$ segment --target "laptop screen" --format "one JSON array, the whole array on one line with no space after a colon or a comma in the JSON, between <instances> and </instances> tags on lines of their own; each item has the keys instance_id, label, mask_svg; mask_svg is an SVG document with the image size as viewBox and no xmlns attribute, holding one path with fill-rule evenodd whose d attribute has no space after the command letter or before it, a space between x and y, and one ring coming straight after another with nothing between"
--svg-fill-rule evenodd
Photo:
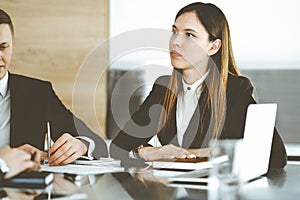
<instances>
[{"instance_id":1,"label":"laptop screen","mask_svg":"<svg viewBox=\"0 0 300 200\"><path fill-rule=\"evenodd\" d=\"M244 132L244 136L241 148L236 152L234 163L235 170L239 170L239 173L242 181L248 181L256 178L268 172L268 168L273 136L276 117L277 108L277 104L272 103L270 104L250 104L248 107L246 119Z\"/></svg>"}]
</instances>

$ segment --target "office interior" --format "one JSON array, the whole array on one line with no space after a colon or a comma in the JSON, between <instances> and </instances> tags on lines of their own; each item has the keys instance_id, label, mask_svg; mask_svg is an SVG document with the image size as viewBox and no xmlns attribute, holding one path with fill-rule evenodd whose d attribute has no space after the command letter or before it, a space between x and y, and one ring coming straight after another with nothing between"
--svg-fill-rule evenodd
<instances>
[{"instance_id":1,"label":"office interior","mask_svg":"<svg viewBox=\"0 0 300 200\"><path fill-rule=\"evenodd\" d=\"M183 6L194 1L166 0L162 2L158 0L151 1L141 0L122 1L118 0L94 0L90 1L78 0L70 2L66 0L42 1L33 0L23 1L16 1L2 0L0 6L11 14L16 28L14 42L14 54L10 71L51 81L57 93L65 105L81 118L97 133L106 139L112 139L127 120L128 116L115 120L113 111L119 105L126 105L127 111L130 115L135 111L150 91L153 83L158 76L170 73L171 69L167 51L168 36L177 10ZM278 112L276 126L283 138L290 156L296 157L299 153L298 147L300 142L299 127L300 114L298 80L300 73L300 66L298 46L300 41L295 37L300 31L297 25L299 3L295 0L289 0L285 2L267 0L263 1L249 1L241 2L236 0L216 1L203 1L214 3L223 10L228 19L231 30L233 48L238 65L242 73L250 78L255 87L254 95L259 103L274 102L278 103ZM141 43L139 48L134 47L137 36L148 40L161 42L150 47ZM117 100L112 103L112 95ZM161 36L154 37L155 33Z\"/></svg>"},{"instance_id":2,"label":"office interior","mask_svg":"<svg viewBox=\"0 0 300 200\"><path fill-rule=\"evenodd\" d=\"M55 0L47 1L31 0L21 1L1 0L0 7L12 15L15 27L14 46L14 52L10 71L51 81L57 94L65 105L88 124L90 128L109 142L126 121L128 115L115 121L115 113L120 109L126 109L127 113L132 114L138 107L148 94L154 81L158 76L170 73L171 69L168 59L167 46L167 41L176 12L180 7L195 1L169 0L130 0L126 1L120 0ZM287 0L283 2L278 0L248 0L244 1L234 0L214 0L202 2L210 2L219 6L224 12L229 22L235 56L242 73L250 78L255 87L254 95L259 103L276 102L278 106L276 126L284 141L290 161L299 160L300 152L300 136L298 132L300 128L299 82L300 70L299 49L300 41L297 36L300 32L298 25L300 3L296 0ZM89 195L87 199L98 199L92 195L102 191L103 199L122 198L127 199L126 193L114 192L117 186L126 188L130 198L142 199L171 199L185 196L180 189L167 188L160 184L148 184L152 191L157 191L159 187L161 192L150 192L141 186L146 183L138 185L139 178L135 177L128 182L124 174L105 174L98 177L99 180L93 189L89 188L82 189ZM298 168L294 166L287 166L287 173L278 172L275 178L263 179L247 186L246 192L254 195L245 199L261 198L260 194L255 192L260 190L266 193L266 198L274 197L283 198L287 195L276 188L282 187L293 197L297 196L296 187ZM159 43L151 47L142 45L137 48L129 39L136 41L151 41L157 39L155 33L159 36ZM204 199L202 192L190 190L196 197ZM266 192L262 189L268 185L272 188ZM123 41L123 49L119 49L119 41ZM138 187L133 191L128 185Z\"/></svg>"},{"instance_id":3,"label":"office interior","mask_svg":"<svg viewBox=\"0 0 300 200\"><path fill-rule=\"evenodd\" d=\"M78 0L71 3L67 1L51 1L47 3L33 0L24 2L2 1L2 7L12 14L16 29L14 54L11 71L51 81L54 85L55 89L65 105L86 121L90 127L102 136L111 139L117 134L118 125L113 122L109 108L111 104L109 100L116 84L125 72L131 72L125 77L127 85L120 89L120 95L126 96L127 91L135 90L129 103L131 113L136 109L151 89L151 82L161 74L168 74L170 70L166 51L151 49L128 50L121 55L112 55L117 47L109 44L126 34L133 38L128 32L135 30L148 37L146 28L165 32L169 31L175 13L180 7L194 1L150 1L142 1L98 0L86 2ZM280 1L262 1L258 6L258 1L246 1L247 3L233 0L229 1L205 1L215 3L226 13L231 29L234 52L239 66L243 74L249 77L255 86L254 95L259 102L278 102L278 115L276 125L288 147L295 147L300 143L299 128L299 120L300 108L298 98L298 80L300 64L297 48L299 41L289 35L296 35L300 30L295 26L298 14L296 10L298 2L290 0L286 2L283 9ZM85 68L85 62L100 45L102 54L97 54L99 65L93 69L103 72L92 86L87 85L89 80L86 81L86 86L79 91L81 97L74 97L76 82L80 77L80 69ZM94 113L84 106L90 102L95 106ZM92 98L86 94L90 88L94 89ZM285 14L276 15L283 10ZM163 14L166 19L161 19ZM255 15L251 14L255 9Z\"/></svg>"}]
</instances>

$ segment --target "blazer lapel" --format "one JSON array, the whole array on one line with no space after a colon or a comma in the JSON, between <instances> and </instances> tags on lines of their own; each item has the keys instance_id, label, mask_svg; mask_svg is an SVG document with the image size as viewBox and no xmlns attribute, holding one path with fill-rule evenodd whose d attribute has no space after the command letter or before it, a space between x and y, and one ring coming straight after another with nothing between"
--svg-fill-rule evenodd
<instances>
[{"instance_id":1,"label":"blazer lapel","mask_svg":"<svg viewBox=\"0 0 300 200\"><path fill-rule=\"evenodd\" d=\"M15 145L18 139L17 128L18 127L22 127L22 114L24 114L24 109L26 105L24 105L24 101L23 101L25 93L20 86L20 82L19 82L17 77L10 73L9 78L9 83L11 111L10 128L10 142L13 147Z\"/></svg>"},{"instance_id":2,"label":"blazer lapel","mask_svg":"<svg viewBox=\"0 0 300 200\"><path fill-rule=\"evenodd\" d=\"M200 129L200 112L199 103L194 113L184 134L183 138L182 147L185 148L189 148L195 140L196 137L199 129Z\"/></svg>"},{"instance_id":3,"label":"blazer lapel","mask_svg":"<svg viewBox=\"0 0 300 200\"><path fill-rule=\"evenodd\" d=\"M176 146L179 146L177 135L177 127L176 116L176 112L177 98L174 104L174 109L173 107L172 112L171 114L169 126L167 127L170 131L171 130L169 135L170 137L168 138L169 142L169 144L172 144Z\"/></svg>"},{"instance_id":4,"label":"blazer lapel","mask_svg":"<svg viewBox=\"0 0 300 200\"><path fill-rule=\"evenodd\" d=\"M209 124L209 120L207 121L208 117L210 120L210 116L205 118L200 120L201 114L201 110L204 106L204 97L209 94L207 94L207 88L205 87L200 98L198 102L198 104L185 133L183 139L182 147L185 148L193 147L194 148L198 148L201 146L205 136L204 132L205 133ZM162 145L171 144L175 144L173 145L179 146L177 135L177 124L176 120L177 104L177 100L176 100L173 107L169 122L168 123L166 127L164 132L160 133L160 137L161 139ZM209 113L205 113L205 116L211 115Z\"/></svg>"},{"instance_id":5,"label":"blazer lapel","mask_svg":"<svg viewBox=\"0 0 300 200\"><path fill-rule=\"evenodd\" d=\"M179 146L177 138L177 133L176 116L176 109L177 99L174 104L175 105L172 110L171 113L170 119L167 123L165 128L164 129L164 130L159 133L159 137L162 145L172 144L176 146Z\"/></svg>"},{"instance_id":6,"label":"blazer lapel","mask_svg":"<svg viewBox=\"0 0 300 200\"><path fill-rule=\"evenodd\" d=\"M204 106L205 102L205 98L208 94L208 90L206 86L202 93L198 102L198 106L197 106L195 111L185 132L183 139L182 147L185 148L191 148L189 147L195 148L199 148L203 145L207 145L206 144L202 144L205 138L209 123L210 115L209 111L206 110L206 113L204 114L205 118L202 118L201 114L203 111Z\"/></svg>"}]
</instances>

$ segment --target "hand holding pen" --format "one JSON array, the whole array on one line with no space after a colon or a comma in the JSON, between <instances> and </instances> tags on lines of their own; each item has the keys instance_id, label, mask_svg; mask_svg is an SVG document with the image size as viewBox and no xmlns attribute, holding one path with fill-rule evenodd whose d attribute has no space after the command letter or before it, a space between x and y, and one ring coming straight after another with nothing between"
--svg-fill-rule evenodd
<instances>
[{"instance_id":1,"label":"hand holding pen","mask_svg":"<svg viewBox=\"0 0 300 200\"><path fill-rule=\"evenodd\" d=\"M55 142L52 146L50 122L47 122L47 133L45 139L45 149L47 152L47 160L50 166L51 165L64 165L70 163L74 161L83 155L87 153L87 148L85 144L81 141L80 140L75 138L68 133L65 133L55 141Z\"/></svg>"},{"instance_id":2,"label":"hand holding pen","mask_svg":"<svg viewBox=\"0 0 300 200\"><path fill-rule=\"evenodd\" d=\"M73 136L68 133L64 133L61 137L57 139L48 152L51 155L48 161L50 166L51 165L63 165L68 164L74 161L87 153L87 146L79 139L74 138Z\"/></svg>"}]
</instances>

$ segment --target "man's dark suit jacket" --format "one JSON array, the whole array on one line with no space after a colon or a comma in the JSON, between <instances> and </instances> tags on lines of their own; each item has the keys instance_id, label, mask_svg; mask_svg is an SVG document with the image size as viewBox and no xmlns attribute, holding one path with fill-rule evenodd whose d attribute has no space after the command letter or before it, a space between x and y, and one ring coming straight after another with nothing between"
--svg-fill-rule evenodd
<instances>
[{"instance_id":1,"label":"man's dark suit jacket","mask_svg":"<svg viewBox=\"0 0 300 200\"><path fill-rule=\"evenodd\" d=\"M44 139L46 131L46 123L50 121L51 127L51 136L53 141L56 141L62 134L67 132L74 136L86 136L94 140L96 147L92 155L98 158L102 156L107 157L107 148L105 143L102 138L93 132L80 120L73 115L63 104L55 93L50 82L45 81L14 74L9 74L8 86L10 91L11 103L10 137L10 145L16 147L27 143L32 145L43 151L44 146Z\"/></svg>"},{"instance_id":2,"label":"man's dark suit jacket","mask_svg":"<svg viewBox=\"0 0 300 200\"><path fill-rule=\"evenodd\" d=\"M158 122L161 111L161 107L170 76L162 76L156 80L151 92L141 106L138 111L134 113L131 120L127 122L125 126L113 140L110 151L112 156L123 159L128 158L128 152L141 145L147 146L147 142L157 133ZM253 87L250 81L246 77L238 76L234 76L229 74L228 77L226 99L227 102L226 115L223 128L219 138L224 139L238 139L243 137L247 108L249 104L256 103L252 96ZM204 97L209 94L207 87L205 87L199 99L199 107L200 111L196 110L184 135L182 147L185 148L193 148L208 147L208 144L210 137L206 137L209 129L211 114L209 110L202 116L200 113L204 103ZM269 167L272 168L281 168L285 166L287 158L285 148L281 139L275 128ZM166 123L164 131L158 132L158 137L162 145L173 144L178 146L176 121L176 107L177 101L172 109L170 120Z\"/></svg>"}]
</instances>

